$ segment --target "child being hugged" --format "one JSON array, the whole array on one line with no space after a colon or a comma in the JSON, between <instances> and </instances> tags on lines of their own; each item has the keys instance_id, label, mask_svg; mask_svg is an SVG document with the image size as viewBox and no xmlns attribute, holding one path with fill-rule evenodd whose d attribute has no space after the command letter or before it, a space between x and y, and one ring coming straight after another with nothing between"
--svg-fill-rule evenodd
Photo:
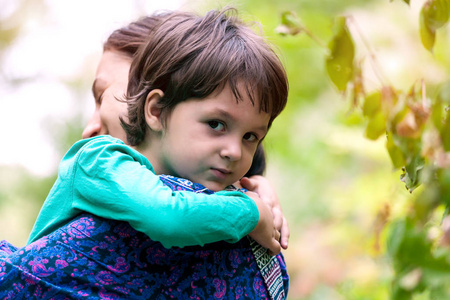
<instances>
[{"instance_id":1,"label":"child being hugged","mask_svg":"<svg viewBox=\"0 0 450 300\"><path fill-rule=\"evenodd\" d=\"M31 243L53 232L81 213L86 212L104 218L127 222L136 230L161 243L165 248L207 244L222 240L236 242L247 233L273 254L280 253L279 232L275 230L271 213L255 194L248 192L249 196L229 187L243 177L250 168L255 151L266 135L273 121L285 107L288 93L287 77L280 60L263 38L254 32L229 11L210 11L203 17L181 12L171 13L158 27L132 61L126 97L129 115L121 118L129 146L108 135L79 141L68 151L60 165L58 178L42 208L29 239ZM165 174L190 180L207 188L196 192L174 191L163 183L156 174ZM271 268L280 261L271 261Z\"/></svg>"}]
</instances>

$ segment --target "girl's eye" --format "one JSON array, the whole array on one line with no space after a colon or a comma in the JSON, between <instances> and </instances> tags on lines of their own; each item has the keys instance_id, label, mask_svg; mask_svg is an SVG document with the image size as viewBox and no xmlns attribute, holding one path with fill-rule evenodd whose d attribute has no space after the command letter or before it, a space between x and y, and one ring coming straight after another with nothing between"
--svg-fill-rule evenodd
<instances>
[{"instance_id":1,"label":"girl's eye","mask_svg":"<svg viewBox=\"0 0 450 300\"><path fill-rule=\"evenodd\" d=\"M208 124L211 128L217 131L223 131L225 129L225 125L221 122L219 121L215 121L215 120L213 121L209 121Z\"/></svg>"},{"instance_id":2,"label":"girl's eye","mask_svg":"<svg viewBox=\"0 0 450 300\"><path fill-rule=\"evenodd\" d=\"M250 142L254 142L258 140L257 136L255 134L251 133L246 133L243 138L245 140Z\"/></svg>"}]
</instances>

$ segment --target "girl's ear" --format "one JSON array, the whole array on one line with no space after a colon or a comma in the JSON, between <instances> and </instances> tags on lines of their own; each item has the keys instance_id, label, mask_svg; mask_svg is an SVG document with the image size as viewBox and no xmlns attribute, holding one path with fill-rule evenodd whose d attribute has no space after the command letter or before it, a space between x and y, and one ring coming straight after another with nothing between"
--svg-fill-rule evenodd
<instances>
[{"instance_id":1,"label":"girl's ear","mask_svg":"<svg viewBox=\"0 0 450 300\"><path fill-rule=\"evenodd\" d=\"M162 131L163 127L161 119L161 108L159 104L160 99L163 97L164 93L158 89L154 89L149 92L146 98L145 107L144 106L145 112L145 119L148 126L154 131Z\"/></svg>"}]
</instances>

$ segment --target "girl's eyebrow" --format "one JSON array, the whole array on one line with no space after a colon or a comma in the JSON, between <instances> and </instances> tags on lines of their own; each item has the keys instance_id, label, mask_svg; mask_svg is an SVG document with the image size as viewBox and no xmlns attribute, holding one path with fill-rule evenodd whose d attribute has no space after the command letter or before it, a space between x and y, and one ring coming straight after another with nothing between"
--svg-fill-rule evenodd
<instances>
[{"instance_id":1,"label":"girl's eyebrow","mask_svg":"<svg viewBox=\"0 0 450 300\"><path fill-rule=\"evenodd\" d=\"M217 108L215 109L215 113L216 113L222 117L228 119L232 121L236 121L236 119L227 111L221 108Z\"/></svg>"}]
</instances>

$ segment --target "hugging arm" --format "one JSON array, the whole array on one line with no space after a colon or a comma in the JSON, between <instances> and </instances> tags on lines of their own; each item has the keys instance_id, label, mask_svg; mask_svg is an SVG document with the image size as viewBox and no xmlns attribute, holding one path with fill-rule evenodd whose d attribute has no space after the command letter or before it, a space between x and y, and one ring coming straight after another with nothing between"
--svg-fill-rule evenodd
<instances>
[{"instance_id":1,"label":"hugging arm","mask_svg":"<svg viewBox=\"0 0 450 300\"><path fill-rule=\"evenodd\" d=\"M289 235L290 237L289 227L286 219L282 211L280 203L274 188L266 178L262 176L258 175L254 175L249 177L245 177L241 179L240 183L242 187L250 191L257 193L261 199L270 209L272 213L275 227L279 232L281 236L280 241L281 246L284 250L288 248Z\"/></svg>"},{"instance_id":2,"label":"hugging arm","mask_svg":"<svg viewBox=\"0 0 450 300\"><path fill-rule=\"evenodd\" d=\"M258 222L259 216L256 204L247 196L237 191L228 192L224 191L212 195L198 194L186 191L174 192L159 180L144 157L125 145L105 143L100 140L95 142L76 159L76 174L73 187L74 193L74 207L79 210L91 212L99 216L129 222L132 227L144 233L154 240L160 242L167 248L175 246L201 245L222 240L236 242L255 228Z\"/></svg>"},{"instance_id":3,"label":"hugging arm","mask_svg":"<svg viewBox=\"0 0 450 300\"><path fill-rule=\"evenodd\" d=\"M74 162L67 164L74 169L70 173L74 174L71 185L73 209L77 211L86 211L102 217L128 222L133 228L144 233L154 240L160 242L167 248L174 246L202 245L223 240L230 242L236 242L255 229L259 231L264 227L268 247L274 253L279 253L279 244L272 242L273 228L273 219L268 217L266 213L260 216L259 211L260 207L256 205L254 200L238 191L221 191L211 195L201 194L184 191L175 192L161 182L146 159L136 151L113 139L104 137L92 140L72 155L68 159ZM64 176L65 171L60 169L60 176Z\"/></svg>"}]
</instances>

